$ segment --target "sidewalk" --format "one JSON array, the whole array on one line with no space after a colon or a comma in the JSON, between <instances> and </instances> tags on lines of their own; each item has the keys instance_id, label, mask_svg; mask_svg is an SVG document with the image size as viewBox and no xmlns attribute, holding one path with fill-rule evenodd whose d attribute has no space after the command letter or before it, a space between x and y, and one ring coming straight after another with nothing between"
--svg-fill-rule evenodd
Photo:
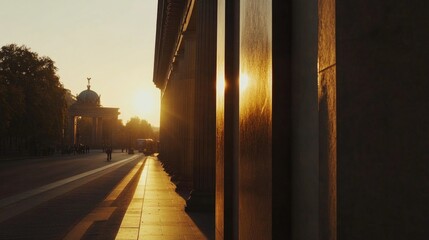
<instances>
[{"instance_id":1,"label":"sidewalk","mask_svg":"<svg viewBox=\"0 0 429 240\"><path fill-rule=\"evenodd\" d=\"M116 236L117 240L158 239L168 240L173 239L213 239L213 236L205 236L203 232L186 212L184 211L185 201L180 195L176 193L174 185L156 157L148 157L143 170L132 200L123 219L119 230ZM205 222L198 222L201 228L211 228L206 225L211 223Z\"/></svg>"}]
</instances>

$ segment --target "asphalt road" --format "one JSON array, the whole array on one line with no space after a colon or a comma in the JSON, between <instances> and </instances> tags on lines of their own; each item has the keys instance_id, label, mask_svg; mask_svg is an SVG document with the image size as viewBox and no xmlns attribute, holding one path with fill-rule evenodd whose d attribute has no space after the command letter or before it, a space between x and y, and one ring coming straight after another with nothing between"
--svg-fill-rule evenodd
<instances>
[{"instance_id":1,"label":"asphalt road","mask_svg":"<svg viewBox=\"0 0 429 240\"><path fill-rule=\"evenodd\" d=\"M0 239L62 239L69 236L78 236L82 239L114 239L124 213L132 196L137 179L140 174L129 174L132 170L137 173L141 170L140 164L144 158L142 154L129 155L125 153L117 152L112 153L112 161L106 161L106 155L100 151L94 151L89 154L60 156L38 159L33 159L4 162L0 163ZM127 176L130 180L118 190L118 184ZM114 198L110 197L112 192L117 192ZM96 216L92 220L87 216ZM75 235L70 235L71 231Z\"/></svg>"}]
</instances>

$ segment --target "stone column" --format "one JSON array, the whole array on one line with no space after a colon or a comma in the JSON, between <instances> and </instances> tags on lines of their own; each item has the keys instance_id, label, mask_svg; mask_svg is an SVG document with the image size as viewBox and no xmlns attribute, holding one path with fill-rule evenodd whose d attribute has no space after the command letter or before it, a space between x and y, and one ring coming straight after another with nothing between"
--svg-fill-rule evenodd
<instances>
[{"instance_id":1,"label":"stone column","mask_svg":"<svg viewBox=\"0 0 429 240\"><path fill-rule=\"evenodd\" d=\"M161 98L160 119L159 140L159 153L158 157L159 159L164 165L165 166L168 147L167 142L167 112L166 110L168 106L167 101L165 95L165 91L161 91Z\"/></svg>"},{"instance_id":2,"label":"stone column","mask_svg":"<svg viewBox=\"0 0 429 240\"><path fill-rule=\"evenodd\" d=\"M164 140L164 125L165 117L164 110L165 100L162 95L163 95L163 93L160 89L160 118L159 135L158 154L158 159L163 163L164 148L164 144L163 146Z\"/></svg>"},{"instance_id":3,"label":"stone column","mask_svg":"<svg viewBox=\"0 0 429 240\"><path fill-rule=\"evenodd\" d=\"M319 217L319 130L318 93L318 73L317 69L318 57L318 2L310 0L295 0L291 2L293 7L292 22L292 33L291 38L292 50L292 86L291 99L292 103L291 110L292 115L291 130L292 160L291 164L292 180L292 232L296 239L303 239L314 240L319 239L320 232Z\"/></svg>"},{"instance_id":4,"label":"stone column","mask_svg":"<svg viewBox=\"0 0 429 240\"><path fill-rule=\"evenodd\" d=\"M98 124L97 117L92 117L92 129L91 144L92 144L94 145L90 147L93 147L98 145Z\"/></svg>"},{"instance_id":5,"label":"stone column","mask_svg":"<svg viewBox=\"0 0 429 240\"><path fill-rule=\"evenodd\" d=\"M272 239L272 211L276 211L272 207L272 74L272 51L271 30L272 26L271 15L271 1L247 0L240 2L240 42L239 57L240 65L239 98L235 103L239 105L239 119L234 119L238 132L239 144L234 150L238 155L236 159L238 167L238 205L239 231L238 236L243 239Z\"/></svg>"},{"instance_id":6,"label":"stone column","mask_svg":"<svg viewBox=\"0 0 429 240\"><path fill-rule=\"evenodd\" d=\"M236 124L238 117L238 105L239 91L238 87L239 77L239 11L239 0L219 0L218 19L218 60L217 64L219 69L217 83L217 98L216 143L217 147L216 152L216 204L215 225L216 239L238 239L238 180L237 153L236 149L238 145L238 128Z\"/></svg>"},{"instance_id":7,"label":"stone column","mask_svg":"<svg viewBox=\"0 0 429 240\"><path fill-rule=\"evenodd\" d=\"M216 52L217 0L196 1L196 25L196 58L195 103L195 119L194 124L195 130L194 135L195 139L195 143L193 171L193 189L190 197L187 202L186 211L201 210L214 212L214 197L215 175L215 152L216 142L215 138L216 116Z\"/></svg>"},{"instance_id":8,"label":"stone column","mask_svg":"<svg viewBox=\"0 0 429 240\"><path fill-rule=\"evenodd\" d=\"M185 83L183 91L184 97L184 111L183 113L185 121L184 130L184 155L182 164L183 174L183 182L182 186L189 190L192 186L193 178L193 162L194 154L193 156L194 146L194 118L195 100L194 102L195 94L195 48L196 50L195 41L195 30L189 29L184 33L185 61L185 67L183 76Z\"/></svg>"},{"instance_id":9,"label":"stone column","mask_svg":"<svg viewBox=\"0 0 429 240\"><path fill-rule=\"evenodd\" d=\"M104 143L103 134L103 118L101 117L95 117L96 121L95 134L96 134L95 143L97 147L103 147L104 144L108 144L106 143Z\"/></svg>"},{"instance_id":10,"label":"stone column","mask_svg":"<svg viewBox=\"0 0 429 240\"><path fill-rule=\"evenodd\" d=\"M292 209L292 191L291 187L292 183L292 173L291 169L292 163L292 153L291 149L292 145L291 127L292 113L291 114L292 102L291 96L293 90L291 89L292 75L291 67L292 49L291 39L292 31L292 1L274 0L272 2L272 65L272 96L273 100L272 127L272 225L272 239L292 239L292 219L291 215ZM296 234L294 239L305 239Z\"/></svg>"},{"instance_id":11,"label":"stone column","mask_svg":"<svg viewBox=\"0 0 429 240\"><path fill-rule=\"evenodd\" d=\"M166 168L168 174L172 177L172 181L176 182L180 173L179 165L181 154L180 156L179 128L180 114L179 105L180 101L178 93L179 93L178 89L180 85L179 72L179 62L176 58L176 60L173 64L173 69L168 80L167 87L165 94L168 104L167 112L168 116L167 121L168 131L167 129L168 139L168 152Z\"/></svg>"},{"instance_id":12,"label":"stone column","mask_svg":"<svg viewBox=\"0 0 429 240\"><path fill-rule=\"evenodd\" d=\"M162 109L161 107L162 114L162 118L161 116L162 121L161 128L162 126L161 137L161 148L162 150L160 158L163 163L165 169L167 173L171 174L170 167L171 169L171 162L172 154L174 151L172 143L172 121L173 115L171 114L172 110L171 99L171 86L168 82L163 92L162 101Z\"/></svg>"},{"instance_id":13,"label":"stone column","mask_svg":"<svg viewBox=\"0 0 429 240\"><path fill-rule=\"evenodd\" d=\"M184 105L185 103L184 96L185 98L185 85L184 72L186 65L184 54L184 50L183 43L175 58L174 69L174 78L172 83L174 90L174 140L175 150L174 159L171 160L174 162L174 168L173 166L174 174L171 180L176 183L177 186L179 186L183 180L183 174L184 170L183 167L185 147L184 131L185 121Z\"/></svg>"},{"instance_id":14,"label":"stone column","mask_svg":"<svg viewBox=\"0 0 429 240\"><path fill-rule=\"evenodd\" d=\"M319 166L320 196L319 205L320 233L319 235L321 239L333 240L337 239L337 188L337 134L336 129L337 125L336 118L337 114L336 107L336 50L335 46L336 42L335 27L335 0L319 0L318 47L318 91L319 113Z\"/></svg>"},{"instance_id":15,"label":"stone column","mask_svg":"<svg viewBox=\"0 0 429 240\"><path fill-rule=\"evenodd\" d=\"M194 102L192 97L194 96L194 87L190 84L194 82L195 70L195 33L187 31L183 37L181 49L176 57L177 65L175 72L177 72L175 82L176 89L177 93L175 101L177 105L176 110L176 115L179 116L176 121L177 127L177 140L178 146L175 157L175 161L177 161L177 176L171 179L176 183L178 190L189 190L192 185L192 162L193 155L190 151L193 147L189 137L191 127L193 127L193 108Z\"/></svg>"}]
</instances>

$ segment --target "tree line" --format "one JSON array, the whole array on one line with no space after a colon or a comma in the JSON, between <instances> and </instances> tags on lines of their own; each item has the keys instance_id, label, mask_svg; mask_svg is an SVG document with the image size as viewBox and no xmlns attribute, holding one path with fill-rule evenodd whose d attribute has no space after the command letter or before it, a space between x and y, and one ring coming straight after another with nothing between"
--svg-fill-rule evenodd
<instances>
[{"instance_id":1,"label":"tree line","mask_svg":"<svg viewBox=\"0 0 429 240\"><path fill-rule=\"evenodd\" d=\"M5 153L26 152L33 154L40 154L39 151L49 151L49 147L61 138L66 111L65 90L63 86L60 82L54 62L48 57L40 56L25 46L18 46L15 44L11 44L2 47L0 53L0 120L1 152Z\"/></svg>"},{"instance_id":2,"label":"tree line","mask_svg":"<svg viewBox=\"0 0 429 240\"><path fill-rule=\"evenodd\" d=\"M57 73L57 68L53 60L45 56L40 56L24 45L11 44L2 47L0 51L0 156L15 155L44 155L49 154L62 147L67 121L68 101L70 97L70 91L64 88ZM156 137L149 123L136 117L131 119L125 126L119 120L115 129L118 139L118 144L125 145L130 144L131 138L138 137Z\"/></svg>"}]
</instances>

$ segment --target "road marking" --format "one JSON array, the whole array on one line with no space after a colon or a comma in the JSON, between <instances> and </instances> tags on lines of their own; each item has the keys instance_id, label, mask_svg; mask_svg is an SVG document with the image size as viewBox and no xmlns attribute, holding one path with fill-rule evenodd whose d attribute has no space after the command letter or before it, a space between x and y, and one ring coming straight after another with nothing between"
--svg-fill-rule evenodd
<instances>
[{"instance_id":1,"label":"road marking","mask_svg":"<svg viewBox=\"0 0 429 240\"><path fill-rule=\"evenodd\" d=\"M120 193L122 193L122 192L129 183L134 176L141 167L143 167L145 162L147 158L144 158L144 160L139 162L130 172L115 188L104 201L106 202L109 201L114 202L112 201L116 200Z\"/></svg>"},{"instance_id":2,"label":"road marking","mask_svg":"<svg viewBox=\"0 0 429 240\"><path fill-rule=\"evenodd\" d=\"M31 190L5 198L0 200L0 208L3 208L7 206L23 200L32 197L36 195L61 186L99 172L111 167L131 161L141 156L142 155L135 155L125 159L105 166L89 171L61 180L42 186L35 189Z\"/></svg>"},{"instance_id":3,"label":"road marking","mask_svg":"<svg viewBox=\"0 0 429 240\"><path fill-rule=\"evenodd\" d=\"M96 221L108 220L113 213L116 208L110 206L113 201L115 201L120 194L130 182L141 167L143 167L145 163L147 158L145 158L137 164L121 181L115 188L105 199L100 205L100 207L95 208L92 212L85 217L77 224L73 228L66 236L63 240L68 240L81 239L91 226Z\"/></svg>"},{"instance_id":4,"label":"road marking","mask_svg":"<svg viewBox=\"0 0 429 240\"><path fill-rule=\"evenodd\" d=\"M116 207L99 207L101 208L96 208L94 211L89 214L72 229L63 240L70 240L81 239L95 221L99 221L108 220L113 213L116 209Z\"/></svg>"}]
</instances>

